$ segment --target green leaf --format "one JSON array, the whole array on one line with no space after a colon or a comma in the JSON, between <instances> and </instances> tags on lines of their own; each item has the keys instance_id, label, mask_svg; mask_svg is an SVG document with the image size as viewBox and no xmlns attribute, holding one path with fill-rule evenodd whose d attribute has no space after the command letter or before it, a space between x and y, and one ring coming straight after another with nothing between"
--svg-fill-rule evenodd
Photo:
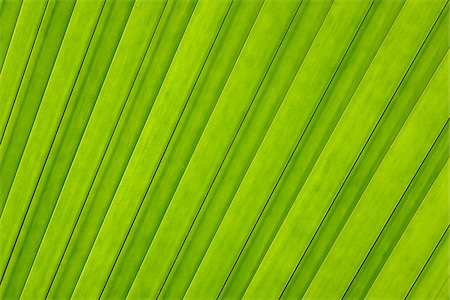
<instances>
[{"instance_id":1,"label":"green leaf","mask_svg":"<svg viewBox=\"0 0 450 300\"><path fill-rule=\"evenodd\" d=\"M0 299L99 299L184 299L302 299L447 299L449 288L448 256L449 60L449 16L447 0L29 0L0 0Z\"/></svg>"}]
</instances>

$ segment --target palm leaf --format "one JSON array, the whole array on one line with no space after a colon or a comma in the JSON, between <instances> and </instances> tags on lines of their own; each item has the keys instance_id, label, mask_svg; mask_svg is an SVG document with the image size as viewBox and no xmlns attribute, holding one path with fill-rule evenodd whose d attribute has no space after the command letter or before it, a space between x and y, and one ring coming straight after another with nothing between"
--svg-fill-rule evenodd
<instances>
[{"instance_id":1,"label":"palm leaf","mask_svg":"<svg viewBox=\"0 0 450 300\"><path fill-rule=\"evenodd\" d=\"M125 0L1 0L0 5L0 213L0 299L76 298L248 299L362 299L449 299L448 210L449 107L448 0Z\"/></svg>"}]
</instances>

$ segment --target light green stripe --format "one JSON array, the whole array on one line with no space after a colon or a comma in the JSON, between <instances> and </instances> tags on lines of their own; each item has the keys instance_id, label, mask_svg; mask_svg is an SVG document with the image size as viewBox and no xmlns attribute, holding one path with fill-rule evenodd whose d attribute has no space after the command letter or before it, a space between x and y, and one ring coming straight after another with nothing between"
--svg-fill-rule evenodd
<instances>
[{"instance_id":1,"label":"light green stripe","mask_svg":"<svg viewBox=\"0 0 450 300\"><path fill-rule=\"evenodd\" d=\"M274 60L238 133L212 185L208 190L208 194L196 220L178 257L161 294L161 297L173 297L178 298L184 295L219 225L234 195L271 123L312 43L317 32L331 5L331 2L313 2L305 1L301 5L285 38L282 43ZM303 16L309 16L317 21L311 22ZM295 39L298 35L302 35L302 39Z\"/></svg>"},{"instance_id":2,"label":"light green stripe","mask_svg":"<svg viewBox=\"0 0 450 300\"><path fill-rule=\"evenodd\" d=\"M366 297L369 299L381 298L385 297L395 299L405 298L410 288L436 246L449 224L448 213L448 186L449 178L448 173L449 164L447 163L431 189L411 221L402 237L399 241L368 293ZM433 289L432 285L427 288ZM445 244L445 238L442 242Z\"/></svg>"},{"instance_id":3,"label":"light green stripe","mask_svg":"<svg viewBox=\"0 0 450 300\"><path fill-rule=\"evenodd\" d=\"M147 45L154 31L164 3L163 1L143 1L138 9L133 10L123 36L120 43L92 114L73 162L44 237L41 244L23 292L22 296L27 297L33 295L42 295L49 286L53 274L56 269L76 219L94 176L107 142L113 131L115 123L119 116L121 108L133 83L134 76L138 70L141 60L144 55ZM53 272L45 272L45 276L41 275L42 270L53 270ZM124 73L130 75L124 77ZM105 118L106 114L110 118ZM36 282L35 278L40 278Z\"/></svg>"},{"instance_id":4,"label":"light green stripe","mask_svg":"<svg viewBox=\"0 0 450 300\"><path fill-rule=\"evenodd\" d=\"M209 117L237 59L242 47L262 5L263 1L237 1L233 4L214 45L208 59L190 98L189 102L165 154L147 194L135 223L131 230L103 295L104 299L115 294L125 297L144 258L146 252L157 230L166 209L199 139L208 121ZM246 20L239 26L234 26L238 20Z\"/></svg>"},{"instance_id":5,"label":"light green stripe","mask_svg":"<svg viewBox=\"0 0 450 300\"><path fill-rule=\"evenodd\" d=\"M305 297L317 297L342 296L347 286L382 229L392 211L395 207L431 146L446 122L448 115L446 104L440 100L445 99L447 91L443 86L448 70L446 57L411 114L377 170L327 256L307 291ZM339 278L339 280L329 280L332 278ZM414 151L409 150L414 146Z\"/></svg>"},{"instance_id":6,"label":"light green stripe","mask_svg":"<svg viewBox=\"0 0 450 300\"><path fill-rule=\"evenodd\" d=\"M86 295L100 295L104 285L132 221L138 205L144 195L147 185L157 168L160 159L168 142L199 73L213 43L229 5L229 1L222 1L213 4L208 1L199 1L197 5L166 77L137 144L108 212L76 287L74 293L74 297L82 297ZM114 230L116 236L112 239L108 230ZM191 47L197 43L205 47ZM135 176L140 177L141 181L134 181ZM155 124L164 124L164 126L155 126ZM171 105L167 106L169 100ZM121 216L120 220L116 216ZM99 272L103 276L98 276Z\"/></svg>"},{"instance_id":7,"label":"light green stripe","mask_svg":"<svg viewBox=\"0 0 450 300\"><path fill-rule=\"evenodd\" d=\"M264 2L263 7L244 46L206 127L165 215L128 296L132 297L149 294L153 297L157 295L194 218L227 150L249 107L261 81L264 77L279 43L280 43L291 19L298 2L294 0L285 6L276 6L274 1ZM155 261L157 253L164 253L168 259ZM173 242L169 244L165 238L169 234ZM262 47L267 51L258 51ZM147 278L154 278L150 283ZM155 262L159 267L153 268ZM176 218L183 214L183 218ZM199 168L202 164L205 168Z\"/></svg>"},{"instance_id":8,"label":"light green stripe","mask_svg":"<svg viewBox=\"0 0 450 300\"><path fill-rule=\"evenodd\" d=\"M445 19L441 18L439 25L432 32L429 40L422 49L396 94L364 148L346 180L342 185L338 194L333 198L333 203L301 261L297 265L296 270L285 292L286 297L290 298L289 294L296 295L303 295L332 245L363 192L404 123L448 49L448 45L445 38L447 29ZM442 146L437 159L447 154L445 143L441 142ZM365 269L370 273L375 272L377 265L370 264ZM371 279L366 278L361 281L362 286ZM300 168L293 176L303 172ZM415 195L419 195L417 189L413 189ZM360 295L352 295L356 298L364 297ZM305 160L305 154L298 159ZM441 141L446 140L446 136L442 136ZM402 222L393 222L401 226ZM381 243L384 247L390 243ZM439 170L442 166L438 160ZM385 2L388 6L391 2Z\"/></svg>"},{"instance_id":9,"label":"light green stripe","mask_svg":"<svg viewBox=\"0 0 450 300\"><path fill-rule=\"evenodd\" d=\"M301 257L319 224L366 141L400 82L440 11L444 3L438 3L434 6L427 6L428 11L424 10L418 2L408 1L403 8L375 57L329 140L298 196L248 288L245 296L250 298L265 295L276 286L275 290L281 292ZM428 17L420 24L410 25L412 19L417 19L418 15ZM388 64L392 70L387 77L385 70ZM339 291L335 290L335 295L339 295ZM269 280L273 285L266 284Z\"/></svg>"},{"instance_id":10,"label":"light green stripe","mask_svg":"<svg viewBox=\"0 0 450 300\"><path fill-rule=\"evenodd\" d=\"M39 107L47 85L69 22L75 4L75 0L50 0L43 19L41 27L38 33L34 47L15 101L14 107L11 114L0 149L0 160L1 164L0 173L0 178L2 178L2 189L0 189L0 203L5 203L16 173Z\"/></svg>"},{"instance_id":11,"label":"light green stripe","mask_svg":"<svg viewBox=\"0 0 450 300\"><path fill-rule=\"evenodd\" d=\"M9 47L14 31L21 7L23 0L2 0L0 3L0 24L3 24L0 28L0 35L1 39L0 50L0 75L1 73L5 58L9 49Z\"/></svg>"},{"instance_id":12,"label":"light green stripe","mask_svg":"<svg viewBox=\"0 0 450 300\"><path fill-rule=\"evenodd\" d=\"M304 133L287 167L267 205L259 221L233 272L228 289L233 294L235 286L242 286L242 294L243 294L280 226L294 200L296 195L306 179L315 161L319 155L344 109L358 85L389 29L402 5L402 1L397 1L395 7L386 2L376 2L366 18L343 60L321 103ZM301 283L307 283L308 273L314 270L307 269L301 272ZM386 15L386 8L383 4L391 8L390 13ZM297 290L292 297L301 297ZM361 48L367 49L363 52L357 50ZM247 276L248 280L242 280L243 276ZM223 297L227 297L226 290ZM368 32L373 32L369 36Z\"/></svg>"},{"instance_id":13,"label":"light green stripe","mask_svg":"<svg viewBox=\"0 0 450 300\"><path fill-rule=\"evenodd\" d=\"M7 236L1 234L0 241L3 247L0 270L4 270L16 236L19 232L19 229L40 174L57 128L75 81L78 76L78 72L86 52L102 6L102 1L88 5L77 5L60 50L40 107L14 181L0 223L0 232L8 230L11 234ZM72 51L76 46L78 51Z\"/></svg>"},{"instance_id":14,"label":"light green stripe","mask_svg":"<svg viewBox=\"0 0 450 300\"><path fill-rule=\"evenodd\" d=\"M87 199L81 215L62 261L60 269L55 280L57 285L62 292L57 292L64 298L70 297L84 266L110 204L144 124L175 53L196 3L195 1L183 1L179 2L169 2L164 10L161 20L142 66L142 70L138 76L111 141ZM116 294L123 293L122 286L127 284L123 275L120 282L115 282ZM126 272L127 276L132 276L131 272ZM177 26L169 26L169 24L177 24ZM51 290L49 297L53 295Z\"/></svg>"},{"instance_id":15,"label":"light green stripe","mask_svg":"<svg viewBox=\"0 0 450 300\"><path fill-rule=\"evenodd\" d=\"M0 76L0 98L2 101L2 108L0 116L0 137L2 140L0 147L4 144L3 139L11 109L13 107L17 91L18 91L23 75L27 67L29 57L32 51L36 37L38 33L47 3L49 1L35 0L24 0L17 21L15 31L17 32L11 39L8 50L8 54L5 58ZM4 202L0 202L0 211L3 211ZM1 159L0 164L2 164Z\"/></svg>"},{"instance_id":16,"label":"light green stripe","mask_svg":"<svg viewBox=\"0 0 450 300\"><path fill-rule=\"evenodd\" d=\"M187 292L186 297L195 298L208 296L215 297L219 291L241 250L275 184L295 145L326 88L358 27L369 8L371 1L364 1L357 4L352 12L352 16L343 20L341 16L349 14L347 8L339 2L334 2L330 10L289 90L283 103L280 107L241 184L212 242ZM334 48L333 53L324 50L329 48ZM215 274L214 278L208 274ZM270 293L266 297L273 297Z\"/></svg>"},{"instance_id":17,"label":"light green stripe","mask_svg":"<svg viewBox=\"0 0 450 300\"><path fill-rule=\"evenodd\" d=\"M6 272L4 280L0 289L4 286L7 291L5 293L13 298L19 297L21 290L24 285L52 213L69 168L82 136L85 127L113 56L131 9L133 2L123 1L107 1L84 62L59 128L38 183L16 245ZM109 22L115 19L114 26ZM106 35L109 39L104 41Z\"/></svg>"},{"instance_id":18,"label":"light green stripe","mask_svg":"<svg viewBox=\"0 0 450 300\"><path fill-rule=\"evenodd\" d=\"M447 230L444 238L439 243L438 247L432 256L412 288L411 292L408 295L407 299L434 299L439 295L440 289L448 289L448 279L450 275L450 271L448 265L450 258L449 231ZM448 164L447 166L447 174L448 172Z\"/></svg>"}]
</instances>

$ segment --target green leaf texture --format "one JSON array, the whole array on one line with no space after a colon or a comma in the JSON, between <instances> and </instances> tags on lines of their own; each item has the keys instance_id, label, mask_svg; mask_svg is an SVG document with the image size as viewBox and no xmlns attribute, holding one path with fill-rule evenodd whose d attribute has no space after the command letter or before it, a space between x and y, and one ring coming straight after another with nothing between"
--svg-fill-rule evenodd
<instances>
[{"instance_id":1,"label":"green leaf texture","mask_svg":"<svg viewBox=\"0 0 450 300\"><path fill-rule=\"evenodd\" d=\"M449 192L449 112L450 22L448 0L0 0L0 299L425 299L450 299Z\"/></svg>"}]
</instances>

